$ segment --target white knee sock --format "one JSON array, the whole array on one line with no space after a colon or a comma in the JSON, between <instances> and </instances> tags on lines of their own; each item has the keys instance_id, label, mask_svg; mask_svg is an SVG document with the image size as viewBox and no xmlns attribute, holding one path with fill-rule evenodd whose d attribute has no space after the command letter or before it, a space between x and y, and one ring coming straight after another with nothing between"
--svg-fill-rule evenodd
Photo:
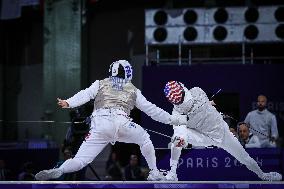
<instances>
[{"instance_id":1,"label":"white knee sock","mask_svg":"<svg viewBox=\"0 0 284 189\"><path fill-rule=\"evenodd\" d=\"M220 147L221 147L237 159L241 163L245 165L246 165L247 168L255 173L260 177L262 176L263 172L260 168L256 161L252 158L250 156L245 150L239 142L232 134L229 130L225 130L224 138L222 143Z\"/></svg>"},{"instance_id":2,"label":"white knee sock","mask_svg":"<svg viewBox=\"0 0 284 189\"><path fill-rule=\"evenodd\" d=\"M170 161L171 171L172 172L176 173L177 165L178 165L179 157L180 157L182 148L180 147L175 147L174 144L172 144L171 149L171 157Z\"/></svg>"},{"instance_id":3,"label":"white knee sock","mask_svg":"<svg viewBox=\"0 0 284 189\"><path fill-rule=\"evenodd\" d=\"M258 175L258 177L261 177L263 175L263 171L262 171L257 163L254 159L249 156L247 157L246 157L244 162L243 162L246 166L248 169L252 171Z\"/></svg>"},{"instance_id":4,"label":"white knee sock","mask_svg":"<svg viewBox=\"0 0 284 189\"><path fill-rule=\"evenodd\" d=\"M142 155L144 156L146 160L150 170L157 170L156 161L156 159L154 147L151 141L148 141L141 146L140 147Z\"/></svg>"},{"instance_id":5,"label":"white knee sock","mask_svg":"<svg viewBox=\"0 0 284 189\"><path fill-rule=\"evenodd\" d=\"M69 159L64 162L59 168L63 173L69 173L77 171L83 168L86 165L82 165L84 164L79 160L75 158L71 159Z\"/></svg>"}]
</instances>

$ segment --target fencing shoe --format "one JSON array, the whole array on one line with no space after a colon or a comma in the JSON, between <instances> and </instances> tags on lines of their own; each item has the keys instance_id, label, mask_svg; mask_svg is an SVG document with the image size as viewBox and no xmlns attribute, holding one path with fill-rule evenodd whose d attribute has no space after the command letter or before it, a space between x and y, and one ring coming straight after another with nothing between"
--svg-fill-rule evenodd
<instances>
[{"instance_id":1,"label":"fencing shoe","mask_svg":"<svg viewBox=\"0 0 284 189\"><path fill-rule=\"evenodd\" d=\"M53 179L59 178L63 173L62 170L61 170L57 168L53 169L45 170L41 171L35 175L36 180L41 180L41 181Z\"/></svg>"},{"instance_id":2,"label":"fencing shoe","mask_svg":"<svg viewBox=\"0 0 284 189\"><path fill-rule=\"evenodd\" d=\"M149 175L147 179L149 181L160 181L165 180L165 175L164 177L163 173L156 169L157 170L151 170L149 173Z\"/></svg>"},{"instance_id":3,"label":"fencing shoe","mask_svg":"<svg viewBox=\"0 0 284 189\"><path fill-rule=\"evenodd\" d=\"M261 177L259 177L263 180L268 181L281 181L282 179L282 175L276 172L271 172L267 173L263 173Z\"/></svg>"},{"instance_id":4,"label":"fencing shoe","mask_svg":"<svg viewBox=\"0 0 284 189\"><path fill-rule=\"evenodd\" d=\"M178 181L177 174L171 171L169 171L167 175L165 177L166 181Z\"/></svg>"}]
</instances>

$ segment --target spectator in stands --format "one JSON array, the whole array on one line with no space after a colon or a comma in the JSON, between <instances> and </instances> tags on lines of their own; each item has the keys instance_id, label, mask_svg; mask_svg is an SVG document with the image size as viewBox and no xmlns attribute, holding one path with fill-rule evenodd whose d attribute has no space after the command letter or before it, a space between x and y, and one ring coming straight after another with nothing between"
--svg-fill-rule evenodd
<instances>
[{"instance_id":1,"label":"spectator in stands","mask_svg":"<svg viewBox=\"0 0 284 189\"><path fill-rule=\"evenodd\" d=\"M0 159L0 181L6 181L11 180L11 172L10 170L6 168L6 165L4 160Z\"/></svg>"},{"instance_id":2,"label":"spectator in stands","mask_svg":"<svg viewBox=\"0 0 284 189\"><path fill-rule=\"evenodd\" d=\"M64 163L62 162L64 162L68 159L72 158L73 156L72 151L70 146L63 146L62 149L63 156L63 160L58 161L55 167L57 167L62 166L60 165Z\"/></svg>"},{"instance_id":3,"label":"spectator in stands","mask_svg":"<svg viewBox=\"0 0 284 189\"><path fill-rule=\"evenodd\" d=\"M63 154L63 159L59 160L56 164L55 166L56 168L61 166L67 159L69 159L73 157L71 149L72 148L68 146L63 146L62 149L61 153L62 152ZM58 179L55 180L73 180L72 174L65 174L61 175Z\"/></svg>"},{"instance_id":4,"label":"spectator in stands","mask_svg":"<svg viewBox=\"0 0 284 189\"><path fill-rule=\"evenodd\" d=\"M33 181L35 180L35 176L33 172L34 172L34 164L31 162L26 162L26 164L25 162L23 166L23 170L18 176L18 180L21 181Z\"/></svg>"},{"instance_id":5,"label":"spectator in stands","mask_svg":"<svg viewBox=\"0 0 284 189\"><path fill-rule=\"evenodd\" d=\"M86 122L86 117L91 114L87 109L87 105L84 105L77 109L72 111L70 111L71 124L68 129L66 133L65 138L62 145L63 160L61 160L56 164L55 168L57 168L61 166L65 161L74 157L74 154L76 154L80 146L85 139L85 138L89 131L89 123ZM85 175L87 168L88 167L84 167L84 168L78 171L71 173L67 173L60 176L59 178L55 179L56 180L67 180L65 181L74 180L81 180L79 181L85 180Z\"/></svg>"},{"instance_id":6,"label":"spectator in stands","mask_svg":"<svg viewBox=\"0 0 284 189\"><path fill-rule=\"evenodd\" d=\"M106 168L107 174L106 179L109 180L122 180L122 169L118 159L117 154L115 151L113 151L110 156L106 164Z\"/></svg>"},{"instance_id":7,"label":"spectator in stands","mask_svg":"<svg viewBox=\"0 0 284 189\"><path fill-rule=\"evenodd\" d=\"M144 179L143 174L141 168L138 164L138 156L136 155L132 155L131 154L129 163L125 168L124 174L125 180L130 181L138 181L145 180L145 177Z\"/></svg>"},{"instance_id":8,"label":"spectator in stands","mask_svg":"<svg viewBox=\"0 0 284 189\"><path fill-rule=\"evenodd\" d=\"M72 181L73 180L85 180L85 168L81 170L76 172L71 173L67 173L60 176L59 178L55 179L56 180ZM62 147L63 159L58 161L55 166L55 168L57 168L61 166L65 161L73 157L74 156L72 152L72 147L70 146L64 146Z\"/></svg>"},{"instance_id":9,"label":"spectator in stands","mask_svg":"<svg viewBox=\"0 0 284 189\"><path fill-rule=\"evenodd\" d=\"M266 96L262 95L259 95L257 101L257 110L252 111L248 113L245 119L245 122L249 124L251 128L250 129L253 134L258 136L261 144L261 147L276 147L276 140L278 137L278 132L277 123L275 115L274 115L266 109L267 100Z\"/></svg>"},{"instance_id":10,"label":"spectator in stands","mask_svg":"<svg viewBox=\"0 0 284 189\"><path fill-rule=\"evenodd\" d=\"M257 136L252 134L249 129L249 125L248 124L244 122L240 122L238 125L238 132L239 140L243 147L246 148L260 148L261 146L259 139Z\"/></svg>"}]
</instances>

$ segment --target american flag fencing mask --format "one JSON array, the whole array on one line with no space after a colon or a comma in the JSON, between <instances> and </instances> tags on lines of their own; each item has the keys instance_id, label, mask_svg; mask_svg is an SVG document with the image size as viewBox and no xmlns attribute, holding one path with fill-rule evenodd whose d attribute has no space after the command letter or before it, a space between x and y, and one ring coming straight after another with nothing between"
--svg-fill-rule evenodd
<instances>
[{"instance_id":1,"label":"american flag fencing mask","mask_svg":"<svg viewBox=\"0 0 284 189\"><path fill-rule=\"evenodd\" d=\"M164 93L168 101L172 103L173 104L180 104L182 102L184 95L184 91L183 86L180 82L176 81L171 81L167 82L164 89Z\"/></svg>"}]
</instances>

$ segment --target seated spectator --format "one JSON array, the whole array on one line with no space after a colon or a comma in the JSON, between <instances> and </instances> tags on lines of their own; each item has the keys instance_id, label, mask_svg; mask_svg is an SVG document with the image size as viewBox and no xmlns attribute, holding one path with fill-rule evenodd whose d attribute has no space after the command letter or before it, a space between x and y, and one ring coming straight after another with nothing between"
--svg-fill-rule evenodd
<instances>
[{"instance_id":1,"label":"seated spectator","mask_svg":"<svg viewBox=\"0 0 284 189\"><path fill-rule=\"evenodd\" d=\"M240 143L242 144L244 148L260 148L261 146L260 142L257 136L250 133L249 127L247 123L243 122L240 122L238 125L238 134Z\"/></svg>"},{"instance_id":2,"label":"seated spectator","mask_svg":"<svg viewBox=\"0 0 284 189\"><path fill-rule=\"evenodd\" d=\"M113 151L110 156L107 162L106 166L106 170L108 175L106 177L107 180L122 180L122 169L118 160L117 153Z\"/></svg>"},{"instance_id":3,"label":"seated spectator","mask_svg":"<svg viewBox=\"0 0 284 189\"><path fill-rule=\"evenodd\" d=\"M23 170L18 176L18 180L21 181L33 181L35 180L35 176L33 172L34 172L34 166L32 162L26 162L26 164L25 162L23 166Z\"/></svg>"},{"instance_id":4,"label":"seated spectator","mask_svg":"<svg viewBox=\"0 0 284 189\"><path fill-rule=\"evenodd\" d=\"M70 173L67 173L60 176L59 178L55 179L55 180L72 181L80 181L85 180L85 174L87 167L84 167L84 168L78 171ZM62 150L61 150L63 154L63 159L58 161L55 166L55 168L57 168L61 166L65 161L73 157L74 156L72 152L72 146L64 146L63 144Z\"/></svg>"},{"instance_id":5,"label":"seated spectator","mask_svg":"<svg viewBox=\"0 0 284 189\"><path fill-rule=\"evenodd\" d=\"M55 166L56 168L61 166L66 160L71 158L73 157L72 153L71 148L70 146L64 146L62 150L63 155L63 159L58 161ZM67 181L72 180L76 180L74 174L75 176L76 171L75 173L70 173L64 174L60 177L57 179L55 180L63 180Z\"/></svg>"},{"instance_id":6,"label":"seated spectator","mask_svg":"<svg viewBox=\"0 0 284 189\"><path fill-rule=\"evenodd\" d=\"M125 180L130 181L138 181L145 180L145 177L144 179L143 174L141 168L138 164L138 159L137 155L131 155L130 158L129 164L126 166L124 172Z\"/></svg>"},{"instance_id":7,"label":"seated spectator","mask_svg":"<svg viewBox=\"0 0 284 189\"><path fill-rule=\"evenodd\" d=\"M7 181L11 180L11 172L10 170L6 168L6 165L4 160L0 159L0 181Z\"/></svg>"},{"instance_id":8,"label":"seated spectator","mask_svg":"<svg viewBox=\"0 0 284 189\"><path fill-rule=\"evenodd\" d=\"M71 149L71 147L67 146L65 148L64 146L62 150L63 156L63 160L59 160L56 164L55 167L60 167L66 160L71 158L73 157Z\"/></svg>"},{"instance_id":9,"label":"seated spectator","mask_svg":"<svg viewBox=\"0 0 284 189\"><path fill-rule=\"evenodd\" d=\"M249 124L251 127L250 129L252 133L258 137L260 141L261 145L261 147L276 147L276 140L278 137L278 132L277 123L275 115L274 115L266 109L267 99L264 95L259 95L257 101L257 110L252 111L248 113L245 119L245 122Z\"/></svg>"}]
</instances>

